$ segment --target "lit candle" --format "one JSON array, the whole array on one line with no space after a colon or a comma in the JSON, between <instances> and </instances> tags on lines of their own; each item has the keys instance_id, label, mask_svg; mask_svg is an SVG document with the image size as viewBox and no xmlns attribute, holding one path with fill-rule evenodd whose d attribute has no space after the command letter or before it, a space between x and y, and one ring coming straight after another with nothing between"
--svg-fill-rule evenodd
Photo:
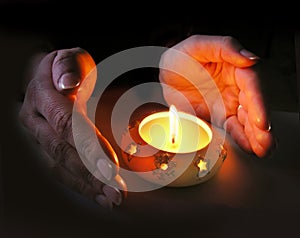
<instances>
[{"instance_id":1,"label":"lit candle","mask_svg":"<svg viewBox=\"0 0 300 238\"><path fill-rule=\"evenodd\" d=\"M227 156L226 151L220 141L220 133L207 122L202 120L196 116L184 112L178 111L172 104L168 110L160 110L140 119L137 116L129 129L123 136L121 146L122 147L123 161L127 167L133 171L140 172L153 172L149 174L139 174L147 180L156 183L168 184L168 186L189 186L204 182L213 176ZM213 149L208 150L209 145L213 146ZM173 177L176 177L174 181Z\"/></svg>"},{"instance_id":2,"label":"lit candle","mask_svg":"<svg viewBox=\"0 0 300 238\"><path fill-rule=\"evenodd\" d=\"M169 111L169 123L170 131L169 135L170 135L171 144L174 146L178 145L178 134L180 118L179 120L178 115L176 107L173 105L171 105Z\"/></svg>"},{"instance_id":3,"label":"lit candle","mask_svg":"<svg viewBox=\"0 0 300 238\"><path fill-rule=\"evenodd\" d=\"M212 132L208 125L204 121L193 115L182 112L177 112L176 108L173 104L168 111L158 112L148 116L142 120L139 126L139 134L144 141L148 144L160 150L172 153L187 153L194 152L203 148L209 144L212 138Z\"/></svg>"}]
</instances>

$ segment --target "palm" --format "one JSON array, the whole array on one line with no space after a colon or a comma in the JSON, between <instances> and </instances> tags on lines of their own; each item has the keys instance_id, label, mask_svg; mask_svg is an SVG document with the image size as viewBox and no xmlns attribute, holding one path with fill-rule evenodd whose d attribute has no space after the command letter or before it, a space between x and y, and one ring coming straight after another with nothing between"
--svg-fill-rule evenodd
<instances>
[{"instance_id":1,"label":"palm","mask_svg":"<svg viewBox=\"0 0 300 238\"><path fill-rule=\"evenodd\" d=\"M170 50L165 53L161 60L160 80L162 84L164 96L168 104L173 104L180 110L191 112L191 108L200 117L218 126L226 129L237 143L245 150L249 152L253 152L262 158L268 153L272 147L273 143L272 135L268 130L268 118L264 101L260 88L258 76L252 67L256 62L255 58L248 57L241 54L242 47L235 39L228 37L220 37L196 35L185 40L173 47L175 50Z\"/></svg>"},{"instance_id":2,"label":"palm","mask_svg":"<svg viewBox=\"0 0 300 238\"><path fill-rule=\"evenodd\" d=\"M235 78L235 70L236 68L232 65L226 62L222 62L224 63L214 63L206 64L204 65L205 69L209 72L212 78L215 82L217 86L222 97L223 101L225 107L226 117L225 119L232 115L236 114L237 110L236 110L239 104L238 98L239 96L239 91L240 91L236 83ZM198 101L200 102L198 103L204 103L202 102ZM201 116L200 113L199 116Z\"/></svg>"},{"instance_id":3,"label":"palm","mask_svg":"<svg viewBox=\"0 0 300 238\"><path fill-rule=\"evenodd\" d=\"M177 100L179 91L189 102L195 111L198 116L209 121L211 113L209 108L214 108L218 102L215 99L214 101L216 92L212 90L205 94L201 93L203 88L201 85L206 84L202 81L194 87L190 82L190 80L173 73L165 71L161 71L161 80L163 77L163 82L170 86L176 90L165 88L164 93L165 98L168 103L176 105L180 110L187 110L186 101ZM239 103L239 89L236 83L235 78L235 67L229 63L224 62L220 63L210 63L202 64L207 72L210 74L211 78L207 78L207 80L213 79L221 95L225 108L226 116L219 120L218 126L222 126L226 119L231 116L236 114Z\"/></svg>"}]
</instances>

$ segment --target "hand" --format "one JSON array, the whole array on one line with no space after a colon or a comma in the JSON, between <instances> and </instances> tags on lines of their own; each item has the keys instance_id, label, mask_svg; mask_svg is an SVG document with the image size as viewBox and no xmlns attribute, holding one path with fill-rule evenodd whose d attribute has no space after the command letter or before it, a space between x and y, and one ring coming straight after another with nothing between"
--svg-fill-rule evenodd
<instances>
[{"instance_id":1,"label":"hand","mask_svg":"<svg viewBox=\"0 0 300 238\"><path fill-rule=\"evenodd\" d=\"M232 137L241 148L250 153L254 153L259 157L264 157L269 155L274 145L274 140L270 128L270 124L264 99L261 90L258 75L253 66L260 60L257 56L243 48L243 46L235 39L231 37L198 35L194 35L172 47L188 55L200 63L213 79L222 97L225 108L225 117L219 118L216 122L217 126L223 127ZM192 79L194 85L180 75L161 68L159 77L161 82L176 89L174 90L168 87L163 87L164 97L169 104L175 104L180 110L186 110L185 105L178 100L178 91L184 95L191 104L197 115L209 121L211 118L210 109L215 112L220 108L220 102L216 101L216 93L204 88L210 79L204 78ZM197 70L194 66L177 57L170 50L165 52L161 61L161 65L172 64L176 69L180 69L192 72ZM203 89L205 92L205 98L201 92L197 89ZM196 67L200 68L200 64Z\"/></svg>"},{"instance_id":2,"label":"hand","mask_svg":"<svg viewBox=\"0 0 300 238\"><path fill-rule=\"evenodd\" d=\"M118 189L100 182L96 177L100 177L106 180L114 180L119 184L124 184L123 180L98 152L96 148L99 142L103 145L106 153L117 162L117 157L107 140L101 134L90 121L86 115L86 110L85 105L93 90L96 80L96 69L95 64L91 56L85 50L78 48L72 48L51 52L44 57L36 69L28 86L23 104L19 115L23 124L35 138L47 156L49 168L53 169L54 173L61 182L74 190L106 207L112 208L113 205L121 205L123 195ZM72 129L72 114L74 101L75 97L78 103L76 115L81 121L81 130L77 134L81 145L79 149L75 147ZM86 158L89 163L96 168L92 175L87 169L80 158L79 153ZM96 131L98 136L98 141L95 141L90 135Z\"/></svg>"}]
</instances>

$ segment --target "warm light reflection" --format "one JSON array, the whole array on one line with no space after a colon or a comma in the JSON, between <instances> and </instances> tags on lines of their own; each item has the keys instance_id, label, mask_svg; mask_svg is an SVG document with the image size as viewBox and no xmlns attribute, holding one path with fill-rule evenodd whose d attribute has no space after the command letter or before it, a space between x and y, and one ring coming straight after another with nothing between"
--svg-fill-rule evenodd
<instances>
[{"instance_id":1,"label":"warm light reflection","mask_svg":"<svg viewBox=\"0 0 300 238\"><path fill-rule=\"evenodd\" d=\"M200 171L200 172L208 170L207 169L207 162L205 162L202 160L201 159L197 165L199 167Z\"/></svg>"},{"instance_id":2,"label":"warm light reflection","mask_svg":"<svg viewBox=\"0 0 300 238\"><path fill-rule=\"evenodd\" d=\"M168 169L168 164L164 163L163 162L160 166L160 169L164 170L164 171Z\"/></svg>"},{"instance_id":3,"label":"warm light reflection","mask_svg":"<svg viewBox=\"0 0 300 238\"><path fill-rule=\"evenodd\" d=\"M173 105L171 105L169 111L169 116L170 134L171 144L175 145L175 142L178 142L178 138L179 122L179 118L176 107Z\"/></svg>"},{"instance_id":4,"label":"warm light reflection","mask_svg":"<svg viewBox=\"0 0 300 238\"><path fill-rule=\"evenodd\" d=\"M140 122L138 132L142 139L148 144L160 150L172 153L187 153L194 152L201 149L205 148L210 142L212 138L212 131L206 122L193 115L183 112L177 111L174 106L170 106L170 108L166 111L162 111L154 113L146 117Z\"/></svg>"}]
</instances>

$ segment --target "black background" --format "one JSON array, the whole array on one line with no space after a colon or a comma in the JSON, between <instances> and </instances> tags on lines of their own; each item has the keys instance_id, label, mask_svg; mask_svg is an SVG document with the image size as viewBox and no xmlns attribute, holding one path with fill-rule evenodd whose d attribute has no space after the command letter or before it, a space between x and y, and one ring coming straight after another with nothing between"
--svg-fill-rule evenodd
<instances>
[{"instance_id":1,"label":"black background","mask_svg":"<svg viewBox=\"0 0 300 238\"><path fill-rule=\"evenodd\" d=\"M20 1L16 3L5 1L1 3L0 29L2 58L1 63L1 104L3 108L1 121L3 133L1 137L1 202L0 206L2 218L1 224L4 237L90 237L143 236L201 236L207 233L216 234L226 237L237 233L247 237L251 233L251 223L255 222L257 234L271 234L275 236L270 223L273 214L261 214L257 210L245 215L243 211L231 209L225 207L203 208L204 214L212 213L206 218L213 224L198 232L195 228L202 224L188 223L183 218L176 223L164 222L159 219L157 223L143 219L135 224L118 222L114 225L114 216L118 216L118 212L112 215L106 211L91 204L81 207L80 197L66 196L58 185L45 175L37 163L38 154L34 151L29 138L20 133L19 124L15 116L24 91L22 82L28 60L32 54L41 48L50 49L67 48L79 46L89 51L97 62L121 50L142 45L171 45L191 34L231 35L239 39L241 43L264 59L280 59L279 64L283 81L278 83L276 88L266 91L271 108L277 110L297 111L298 102L294 47L294 34L299 28L297 16L291 8L279 8L276 12L263 9L257 4L253 9L238 3L237 10L227 11L222 6L218 8L202 6L196 9L195 5L187 4L186 9L174 3L169 5L173 9L168 11L162 5L148 2L140 2L137 8L115 2L109 7L99 1L100 7L87 2L69 3L42 1L30 2ZM299 218L295 216L295 224L285 224L282 216L283 231L289 232L290 226L294 226ZM231 221L233 230L222 226L224 219ZM272 85L270 78L266 77L265 85ZM273 54L274 51L281 52L279 56ZM115 220L120 221L122 217L119 217ZM196 217L197 213L190 216Z\"/></svg>"}]
</instances>

